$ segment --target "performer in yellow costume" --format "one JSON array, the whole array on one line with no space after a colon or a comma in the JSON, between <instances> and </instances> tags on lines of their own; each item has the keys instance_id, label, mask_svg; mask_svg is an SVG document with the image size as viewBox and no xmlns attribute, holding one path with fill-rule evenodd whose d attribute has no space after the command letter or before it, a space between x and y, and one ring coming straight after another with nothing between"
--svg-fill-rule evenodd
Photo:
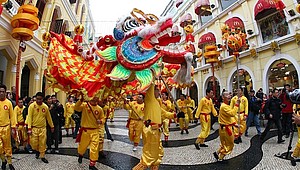
<instances>
[{"instance_id":1,"label":"performer in yellow costume","mask_svg":"<svg viewBox=\"0 0 300 170\"><path fill-rule=\"evenodd\" d=\"M13 112L13 106L10 100L6 99L6 91L7 89L5 85L0 85L0 135L0 157L2 161L2 169L5 169L7 163L9 164L9 168L14 170L14 168L12 164L12 156L11 137L11 128L14 136L16 133L16 117Z\"/></svg>"},{"instance_id":2,"label":"performer in yellow costume","mask_svg":"<svg viewBox=\"0 0 300 170\"><path fill-rule=\"evenodd\" d=\"M300 156L300 125L295 125L297 126L298 134L298 141L294 150L292 154L292 156L294 159L299 160ZM300 115L300 104L294 104L293 109L294 109L294 113L298 115L299 117Z\"/></svg>"},{"instance_id":3,"label":"performer in yellow costume","mask_svg":"<svg viewBox=\"0 0 300 170\"><path fill-rule=\"evenodd\" d=\"M140 141L143 126L144 114L144 96L141 94L139 94L136 101L128 102L130 101L126 100L124 101L126 102L125 109L130 110L129 115L128 124L129 132L129 137L130 141L134 142L133 151L137 151L137 147Z\"/></svg>"},{"instance_id":4,"label":"performer in yellow costume","mask_svg":"<svg viewBox=\"0 0 300 170\"><path fill-rule=\"evenodd\" d=\"M233 110L234 105L239 97L241 101L239 111L239 113L237 112L235 119L237 123L240 122L240 127L241 128L235 127L234 128L234 134L235 138L234 142L237 144L242 142L241 135L245 132L247 127L246 122L248 114L248 99L244 96L243 95L243 89L241 88L237 90L237 95L232 98L231 101L230 105ZM240 121L239 120L240 118Z\"/></svg>"},{"instance_id":5,"label":"performer in yellow costume","mask_svg":"<svg viewBox=\"0 0 300 170\"><path fill-rule=\"evenodd\" d=\"M108 109L109 113L109 116L110 122L114 122L113 118L114 120L114 114L116 105L114 100L111 96L108 101L110 102L108 102L109 106L109 111Z\"/></svg>"},{"instance_id":6,"label":"performer in yellow costume","mask_svg":"<svg viewBox=\"0 0 300 170\"><path fill-rule=\"evenodd\" d=\"M14 113L17 119L17 134L15 139L16 143L17 150L19 150L20 143L21 144L25 147L27 143L27 132L25 128L25 122L23 116L23 111L25 108L25 106L23 104L23 100L21 99L19 99L18 104L14 109Z\"/></svg>"},{"instance_id":7,"label":"performer in yellow costume","mask_svg":"<svg viewBox=\"0 0 300 170\"><path fill-rule=\"evenodd\" d=\"M195 108L195 101L189 96L188 95L187 100L190 101L187 105L188 109L187 107L187 112L188 114L190 123L193 123L194 122L194 118L193 111Z\"/></svg>"},{"instance_id":8,"label":"performer in yellow costume","mask_svg":"<svg viewBox=\"0 0 300 170\"><path fill-rule=\"evenodd\" d=\"M189 134L188 129L189 123L188 108L188 104L191 103L187 100L185 95L183 94L181 94L180 97L181 98L177 100L177 103L181 111L184 112L185 116L185 118L179 118L179 125L181 130L181 134L183 134L184 130L185 130L187 134Z\"/></svg>"},{"instance_id":9,"label":"performer in yellow costume","mask_svg":"<svg viewBox=\"0 0 300 170\"><path fill-rule=\"evenodd\" d=\"M234 140L233 127L237 125L234 118L238 109L240 101L240 98L235 101L233 109L229 106L229 104L231 97L228 92L224 91L222 95L223 101L220 108L219 115L219 123L220 125L219 129L220 143L221 141L220 147L218 151L213 153L214 157L218 160L216 161L222 161L226 155L230 154L232 152L234 145Z\"/></svg>"},{"instance_id":10,"label":"performer in yellow costume","mask_svg":"<svg viewBox=\"0 0 300 170\"><path fill-rule=\"evenodd\" d=\"M172 103L171 102L168 98L168 94L169 93L166 92L162 93L161 107L166 111L171 112L173 111L172 107ZM166 144L168 142L169 132L169 127L170 119L164 116L162 116L163 130L163 132L165 139Z\"/></svg>"},{"instance_id":11,"label":"performer in yellow costume","mask_svg":"<svg viewBox=\"0 0 300 170\"><path fill-rule=\"evenodd\" d=\"M42 92L38 92L36 95L36 101L29 106L28 111L27 121L28 127L28 134L31 135L30 139L30 143L32 147L32 149L36 151L36 159L41 158L41 159L44 163L48 163L48 160L45 159L46 143L46 137L47 139L46 130L46 120L51 128L51 132L53 133L54 131L54 127L49 109L48 107L43 101L44 96L43 96Z\"/></svg>"},{"instance_id":12,"label":"performer in yellow costume","mask_svg":"<svg viewBox=\"0 0 300 170\"><path fill-rule=\"evenodd\" d=\"M79 142L78 148L78 152L79 156L78 161L80 164L82 163L83 155L88 147L90 148L90 160L89 169L94 170L98 170L95 166L97 159L98 161L99 152L98 152L100 141L99 142L100 136L99 134L100 128L104 128L99 124L103 125L105 120L104 119L104 114L102 109L98 104L99 98L97 97L93 97L93 99L88 102L83 102L83 97L81 97L81 99L76 102L74 109L75 111L82 112L81 123L81 127L79 131L79 133L76 139L76 142Z\"/></svg>"},{"instance_id":13,"label":"performer in yellow costume","mask_svg":"<svg viewBox=\"0 0 300 170\"><path fill-rule=\"evenodd\" d=\"M74 133L75 121L71 118L73 117L71 117L74 112L75 103L74 102L74 98L72 96L68 96L68 102L66 104L64 113L65 121L65 127L67 134L68 137L69 135L69 128L71 124L72 134Z\"/></svg>"},{"instance_id":14,"label":"performer in yellow costume","mask_svg":"<svg viewBox=\"0 0 300 170\"><path fill-rule=\"evenodd\" d=\"M159 168L159 164L161 163L164 153L160 138L161 136L161 132L160 128L162 125L162 116L166 117L170 119L176 117L176 113L167 112L163 109L160 106L159 102L156 98L154 94L154 89L159 92L159 90L152 84L148 90L147 91L145 98L145 120L146 120L143 127L142 140L143 138L143 151L142 156L140 162L132 169L135 170L143 170L149 168L151 169L149 170L158 170Z\"/></svg>"},{"instance_id":15,"label":"performer in yellow costume","mask_svg":"<svg viewBox=\"0 0 300 170\"><path fill-rule=\"evenodd\" d=\"M200 147L208 147L208 145L204 144L205 140L208 136L210 132L211 124L211 118L210 113L212 112L213 115L216 116L218 115L217 112L214 107L212 100L213 96L214 96L213 91L214 90L208 89L206 91L206 96L201 99L199 103L197 111L195 115L195 118L198 119L200 118L201 130L201 132L198 137L195 143L195 146L197 150L200 150L199 145L200 143Z\"/></svg>"}]
</instances>

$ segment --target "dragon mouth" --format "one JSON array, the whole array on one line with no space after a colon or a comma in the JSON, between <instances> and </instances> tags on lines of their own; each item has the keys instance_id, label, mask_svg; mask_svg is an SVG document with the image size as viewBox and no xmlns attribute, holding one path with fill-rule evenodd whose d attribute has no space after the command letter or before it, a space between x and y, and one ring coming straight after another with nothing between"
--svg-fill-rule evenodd
<instances>
[{"instance_id":1,"label":"dragon mouth","mask_svg":"<svg viewBox=\"0 0 300 170\"><path fill-rule=\"evenodd\" d=\"M165 46L171 43L176 43L180 41L181 37L180 35L173 35L172 33L172 29L173 23L172 18L165 18L165 19L158 21L155 25L147 26L137 34L144 39L149 40L149 43L153 46Z\"/></svg>"}]
</instances>

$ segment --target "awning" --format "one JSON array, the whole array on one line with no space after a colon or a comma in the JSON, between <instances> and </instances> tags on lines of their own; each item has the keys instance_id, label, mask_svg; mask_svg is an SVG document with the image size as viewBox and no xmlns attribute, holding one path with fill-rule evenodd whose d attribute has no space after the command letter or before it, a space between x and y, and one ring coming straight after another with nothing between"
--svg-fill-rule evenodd
<instances>
[{"instance_id":1,"label":"awning","mask_svg":"<svg viewBox=\"0 0 300 170\"><path fill-rule=\"evenodd\" d=\"M204 34L199 38L198 45L199 48L204 48L202 47L206 44L209 44L216 43L216 39L214 34L210 32L205 34Z\"/></svg>"},{"instance_id":2,"label":"awning","mask_svg":"<svg viewBox=\"0 0 300 170\"><path fill-rule=\"evenodd\" d=\"M183 0L176 0L175 4L177 8L183 3Z\"/></svg>"},{"instance_id":3,"label":"awning","mask_svg":"<svg viewBox=\"0 0 300 170\"><path fill-rule=\"evenodd\" d=\"M212 15L211 8L210 9L210 4L209 0L198 0L195 6L195 13L198 15L203 16L207 16Z\"/></svg>"},{"instance_id":4,"label":"awning","mask_svg":"<svg viewBox=\"0 0 300 170\"><path fill-rule=\"evenodd\" d=\"M271 13L275 12L275 10L283 10L285 7L284 3L280 0L277 0L277 4L275 1L276 0L258 0L258 1L255 6L254 11L255 20L257 20L263 17L264 16L268 15L268 13L266 14L264 14L264 12L268 12L269 11Z\"/></svg>"},{"instance_id":5,"label":"awning","mask_svg":"<svg viewBox=\"0 0 300 170\"><path fill-rule=\"evenodd\" d=\"M233 28L237 28L244 29L244 24L242 20L240 18L236 17L233 17L225 21L225 26L226 24L229 28L229 29Z\"/></svg>"},{"instance_id":6,"label":"awning","mask_svg":"<svg viewBox=\"0 0 300 170\"><path fill-rule=\"evenodd\" d=\"M192 19L192 15L189 13L187 13L181 17L180 20L180 25L183 29L186 25L186 22L188 22L188 23L193 25L195 22L196 21Z\"/></svg>"}]
</instances>

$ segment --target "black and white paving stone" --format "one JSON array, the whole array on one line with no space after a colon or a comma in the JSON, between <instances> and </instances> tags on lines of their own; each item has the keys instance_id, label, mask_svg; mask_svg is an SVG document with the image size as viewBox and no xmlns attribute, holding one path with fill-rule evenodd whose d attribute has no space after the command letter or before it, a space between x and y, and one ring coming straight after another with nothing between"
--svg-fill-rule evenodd
<instances>
[{"instance_id":1,"label":"black and white paving stone","mask_svg":"<svg viewBox=\"0 0 300 170\"><path fill-rule=\"evenodd\" d=\"M201 128L200 124L190 124L189 134L180 134L179 128L172 122L170 129L170 134L168 146L164 147L164 157L160 169L173 170L179 170L206 169L211 170L215 169L226 170L235 170L239 169L244 170L253 169L257 170L266 169L292 169L300 169L300 161L296 166L292 166L289 160L280 158L273 155L280 153L286 153L288 148L289 138L282 144L277 144L277 135L276 130L271 131L263 143L256 134L255 126L249 129L249 137L242 137L243 142L235 146L233 152L227 156L225 161L217 163L212 153L218 149L220 143L217 130L212 130L205 143L210 147L196 150L194 146L194 142L199 134ZM132 144L128 138L128 131L125 126L128 113L124 110L116 110L114 122L108 122L108 126L115 141L105 139L104 146L104 151L106 155L105 159L98 159L97 168L103 170L108 170L112 169L121 170L128 170L138 163L142 153L142 139L136 152L132 152ZM46 158L49 160L49 164L44 164L40 159L35 159L35 155L25 153L13 154L13 163L16 169L33 170L57 170L66 169L75 170L88 169L89 160L88 159L88 153L84 156L85 158L80 166L77 161L77 144L73 138L69 137L63 137L63 143L59 146L61 151L57 154L46 154ZM294 135L292 147L294 148L298 139L297 132ZM218 124L216 123L213 129L218 129Z\"/></svg>"}]
</instances>

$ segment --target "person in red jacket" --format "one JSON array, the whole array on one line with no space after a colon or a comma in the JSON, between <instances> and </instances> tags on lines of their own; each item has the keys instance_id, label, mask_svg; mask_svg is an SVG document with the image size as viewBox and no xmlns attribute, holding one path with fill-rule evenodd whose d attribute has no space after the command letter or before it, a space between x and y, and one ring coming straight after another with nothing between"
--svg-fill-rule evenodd
<instances>
[{"instance_id":1,"label":"person in red jacket","mask_svg":"<svg viewBox=\"0 0 300 170\"><path fill-rule=\"evenodd\" d=\"M288 95L288 94L290 90L290 86L289 84L285 84L283 89L282 92L279 97L284 105L287 106L282 109L282 122L283 134L285 134L285 137L288 138L292 127L292 120L293 108L293 104L290 99Z\"/></svg>"}]
</instances>

